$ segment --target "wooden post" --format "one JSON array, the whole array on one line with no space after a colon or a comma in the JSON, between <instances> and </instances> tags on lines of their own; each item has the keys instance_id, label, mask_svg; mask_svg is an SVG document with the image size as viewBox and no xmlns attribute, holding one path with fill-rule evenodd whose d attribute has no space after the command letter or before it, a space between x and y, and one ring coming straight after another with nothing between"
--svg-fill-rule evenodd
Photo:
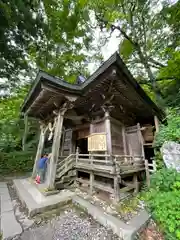
<instances>
[{"instance_id":1,"label":"wooden post","mask_svg":"<svg viewBox=\"0 0 180 240\"><path fill-rule=\"evenodd\" d=\"M45 139L45 136L47 129L48 128L43 125L45 124L40 123L40 129L41 129L40 133L39 142L36 155L34 164L33 169L32 178L35 178L37 173L37 163L38 161L41 157L43 151Z\"/></svg>"},{"instance_id":2,"label":"wooden post","mask_svg":"<svg viewBox=\"0 0 180 240\"><path fill-rule=\"evenodd\" d=\"M65 132L65 129L63 129L62 132L62 136L61 147L61 151L60 155L63 156L64 148Z\"/></svg>"},{"instance_id":3,"label":"wooden post","mask_svg":"<svg viewBox=\"0 0 180 240\"><path fill-rule=\"evenodd\" d=\"M24 115L24 132L22 141L22 145L23 151L25 151L26 139L27 139L28 129L28 116L26 115Z\"/></svg>"},{"instance_id":4,"label":"wooden post","mask_svg":"<svg viewBox=\"0 0 180 240\"><path fill-rule=\"evenodd\" d=\"M118 202L119 200L119 192L120 194L119 187L118 177L116 174L114 177L114 190L115 202Z\"/></svg>"},{"instance_id":5,"label":"wooden post","mask_svg":"<svg viewBox=\"0 0 180 240\"><path fill-rule=\"evenodd\" d=\"M94 127L92 123L90 123L90 134L94 133L93 132L93 129Z\"/></svg>"},{"instance_id":6,"label":"wooden post","mask_svg":"<svg viewBox=\"0 0 180 240\"><path fill-rule=\"evenodd\" d=\"M141 128L139 123L138 122L137 127L139 141L141 145L142 151L142 157L144 157L145 158L144 145L143 137L141 133Z\"/></svg>"},{"instance_id":7,"label":"wooden post","mask_svg":"<svg viewBox=\"0 0 180 240\"><path fill-rule=\"evenodd\" d=\"M65 107L61 109L60 109L57 116L57 120L55 129L54 134L53 142L52 147L52 152L51 159L49 167L50 167L49 175L47 181L47 188L50 189L54 189L54 185L56 176L56 170L58 158L59 152L60 142L62 133L62 129L64 117L64 113L66 112L67 108Z\"/></svg>"},{"instance_id":8,"label":"wooden post","mask_svg":"<svg viewBox=\"0 0 180 240\"><path fill-rule=\"evenodd\" d=\"M78 157L79 153L79 148L77 146L76 151L76 164L78 163L78 159L79 155Z\"/></svg>"},{"instance_id":9,"label":"wooden post","mask_svg":"<svg viewBox=\"0 0 180 240\"><path fill-rule=\"evenodd\" d=\"M90 195L94 194L93 193L93 189L94 179L94 175L93 171L91 171L90 176Z\"/></svg>"},{"instance_id":10,"label":"wooden post","mask_svg":"<svg viewBox=\"0 0 180 240\"><path fill-rule=\"evenodd\" d=\"M154 116L154 121L155 125L156 133L159 132L159 120L157 116Z\"/></svg>"},{"instance_id":11,"label":"wooden post","mask_svg":"<svg viewBox=\"0 0 180 240\"><path fill-rule=\"evenodd\" d=\"M136 172L133 176L134 192L134 194L137 194L139 190L139 186L137 174Z\"/></svg>"},{"instance_id":12,"label":"wooden post","mask_svg":"<svg viewBox=\"0 0 180 240\"><path fill-rule=\"evenodd\" d=\"M145 164L146 178L146 182L148 187L150 187L150 175L149 171L148 160L145 159Z\"/></svg>"},{"instance_id":13,"label":"wooden post","mask_svg":"<svg viewBox=\"0 0 180 240\"><path fill-rule=\"evenodd\" d=\"M105 113L105 124L106 134L107 148L107 153L111 155L112 153L112 149L111 134L111 125L109 116L109 112L107 110Z\"/></svg>"},{"instance_id":14,"label":"wooden post","mask_svg":"<svg viewBox=\"0 0 180 240\"><path fill-rule=\"evenodd\" d=\"M126 135L125 128L126 127L122 126L122 133L123 143L123 147L124 155L127 155L127 150L126 139Z\"/></svg>"},{"instance_id":15,"label":"wooden post","mask_svg":"<svg viewBox=\"0 0 180 240\"><path fill-rule=\"evenodd\" d=\"M75 186L76 187L80 186L79 185L79 182L77 181L78 177L78 171L76 166L75 167L76 173ZM76 151L76 164L77 166L78 160L79 149L77 146Z\"/></svg>"},{"instance_id":16,"label":"wooden post","mask_svg":"<svg viewBox=\"0 0 180 240\"><path fill-rule=\"evenodd\" d=\"M119 167L117 163L116 156L113 160L113 156L112 158L114 163L114 192L115 202L118 202L120 198L120 194L119 183L120 171Z\"/></svg>"}]
</instances>

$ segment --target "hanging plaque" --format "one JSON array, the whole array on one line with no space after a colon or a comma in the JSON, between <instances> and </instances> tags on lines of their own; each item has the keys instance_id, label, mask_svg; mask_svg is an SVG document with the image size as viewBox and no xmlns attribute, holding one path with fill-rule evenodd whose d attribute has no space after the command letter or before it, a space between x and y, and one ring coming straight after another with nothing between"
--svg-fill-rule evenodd
<instances>
[{"instance_id":1,"label":"hanging plaque","mask_svg":"<svg viewBox=\"0 0 180 240\"><path fill-rule=\"evenodd\" d=\"M96 134L92 134L88 136L88 150L89 152L96 151L107 151L106 135L105 133L94 133Z\"/></svg>"}]
</instances>

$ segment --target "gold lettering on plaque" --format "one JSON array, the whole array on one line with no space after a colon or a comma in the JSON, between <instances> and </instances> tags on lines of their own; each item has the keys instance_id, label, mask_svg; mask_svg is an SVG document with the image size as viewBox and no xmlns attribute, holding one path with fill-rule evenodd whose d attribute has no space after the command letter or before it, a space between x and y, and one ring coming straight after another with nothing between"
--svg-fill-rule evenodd
<instances>
[{"instance_id":1,"label":"gold lettering on plaque","mask_svg":"<svg viewBox=\"0 0 180 240\"><path fill-rule=\"evenodd\" d=\"M106 134L104 133L94 133L96 134L92 134L88 136L88 151L107 151L106 136Z\"/></svg>"}]
</instances>

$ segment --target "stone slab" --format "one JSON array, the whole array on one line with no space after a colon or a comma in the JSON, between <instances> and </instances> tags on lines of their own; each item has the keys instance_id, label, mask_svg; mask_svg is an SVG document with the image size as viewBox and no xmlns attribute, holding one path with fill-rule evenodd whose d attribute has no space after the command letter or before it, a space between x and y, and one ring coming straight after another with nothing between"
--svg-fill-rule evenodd
<instances>
[{"instance_id":1,"label":"stone slab","mask_svg":"<svg viewBox=\"0 0 180 240\"><path fill-rule=\"evenodd\" d=\"M132 235L136 229L131 226L126 224L122 221L111 215L104 212L103 209L100 208L93 205L87 201L77 196L74 196L73 199L73 203L80 205L86 211L96 220L101 224L106 227L110 227L112 229L113 233L118 235L118 236L124 240L132 240Z\"/></svg>"},{"instance_id":2,"label":"stone slab","mask_svg":"<svg viewBox=\"0 0 180 240\"><path fill-rule=\"evenodd\" d=\"M13 181L18 195L22 203L27 207L30 218L31 217L39 213L53 209L61 206L72 201L72 196L75 194L70 191L62 191L58 194L49 196L45 196L37 189L35 185L31 183L28 179L17 179Z\"/></svg>"},{"instance_id":3,"label":"stone slab","mask_svg":"<svg viewBox=\"0 0 180 240\"><path fill-rule=\"evenodd\" d=\"M5 196L10 197L8 187L7 189L7 185L6 187L0 188L0 195L2 196L3 195L7 195Z\"/></svg>"},{"instance_id":4,"label":"stone slab","mask_svg":"<svg viewBox=\"0 0 180 240\"><path fill-rule=\"evenodd\" d=\"M135 228L135 230L132 234L132 236L135 236L137 232L138 231L147 224L150 218L150 216L146 210L141 210L139 214L132 218L129 222L130 225L134 227L132 228Z\"/></svg>"},{"instance_id":5,"label":"stone slab","mask_svg":"<svg viewBox=\"0 0 180 240\"><path fill-rule=\"evenodd\" d=\"M8 211L10 212L6 212L1 215L1 231L3 235L3 239L9 240L10 239L11 239L16 236L21 234L22 233L22 229L20 225L16 220L14 215L14 211Z\"/></svg>"},{"instance_id":6,"label":"stone slab","mask_svg":"<svg viewBox=\"0 0 180 240\"><path fill-rule=\"evenodd\" d=\"M7 184L4 182L0 182L0 188L7 188Z\"/></svg>"},{"instance_id":7,"label":"stone slab","mask_svg":"<svg viewBox=\"0 0 180 240\"><path fill-rule=\"evenodd\" d=\"M10 199L6 200L1 200L1 214L6 212L13 211L13 207L12 203Z\"/></svg>"}]
</instances>

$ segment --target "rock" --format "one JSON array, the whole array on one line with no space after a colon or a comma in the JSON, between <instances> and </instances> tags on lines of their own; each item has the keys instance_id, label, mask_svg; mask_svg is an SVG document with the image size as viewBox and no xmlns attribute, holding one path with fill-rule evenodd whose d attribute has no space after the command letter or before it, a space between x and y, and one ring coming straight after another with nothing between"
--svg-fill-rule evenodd
<instances>
[{"instance_id":1,"label":"rock","mask_svg":"<svg viewBox=\"0 0 180 240\"><path fill-rule=\"evenodd\" d=\"M163 157L164 162L167 168L171 168L176 169L179 173L180 171L180 144L177 143L172 141L168 141L170 142L165 142L162 147L161 149L161 153Z\"/></svg>"}]
</instances>

